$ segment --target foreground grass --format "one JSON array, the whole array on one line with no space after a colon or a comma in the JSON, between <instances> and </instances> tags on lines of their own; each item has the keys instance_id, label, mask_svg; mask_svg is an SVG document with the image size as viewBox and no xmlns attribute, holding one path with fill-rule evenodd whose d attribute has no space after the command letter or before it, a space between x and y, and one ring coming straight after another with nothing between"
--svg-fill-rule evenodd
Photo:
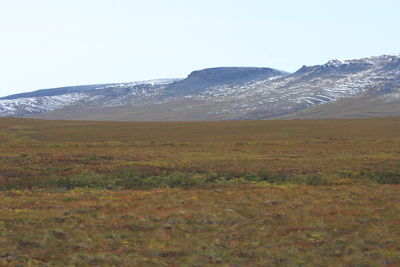
<instances>
[{"instance_id":1,"label":"foreground grass","mask_svg":"<svg viewBox=\"0 0 400 267\"><path fill-rule=\"evenodd\" d=\"M10 119L0 119L0 266L306 266L400 266L400 119L385 119L345 120L156 123L74 122Z\"/></svg>"},{"instance_id":2,"label":"foreground grass","mask_svg":"<svg viewBox=\"0 0 400 267\"><path fill-rule=\"evenodd\" d=\"M263 188L248 186L223 187L206 190L198 189L187 190L177 189L165 189L146 191L106 191L78 189L64 192L12 191L0 193L0 265L43 266L57 265L80 266L209 266L213 265L230 266L398 266L400 262L400 185L369 185L365 186L312 187L308 186L275 186Z\"/></svg>"}]
</instances>

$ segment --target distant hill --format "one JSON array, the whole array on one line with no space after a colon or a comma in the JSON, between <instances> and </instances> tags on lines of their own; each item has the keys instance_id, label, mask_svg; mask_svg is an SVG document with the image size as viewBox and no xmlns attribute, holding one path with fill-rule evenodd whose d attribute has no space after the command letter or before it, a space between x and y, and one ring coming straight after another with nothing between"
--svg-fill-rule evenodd
<instances>
[{"instance_id":1,"label":"distant hill","mask_svg":"<svg viewBox=\"0 0 400 267\"><path fill-rule=\"evenodd\" d=\"M190 94L198 94L203 93L207 89L214 88L220 86L229 86L246 84L250 82L252 83L268 79L273 77L286 75L288 73L270 68L239 67L223 67L221 68L211 68L193 72L185 79L172 84L167 87L166 92L168 95L183 96Z\"/></svg>"},{"instance_id":2,"label":"distant hill","mask_svg":"<svg viewBox=\"0 0 400 267\"><path fill-rule=\"evenodd\" d=\"M183 79L164 79L148 81L56 88L9 96L0 99L0 116L25 117L51 119L142 121L199 120L228 120L251 119L292 118L342 118L400 116L400 55L384 55L373 57L349 60L332 60L322 65L304 66L294 73L289 73L271 68L231 67L213 68L195 71Z\"/></svg>"}]
</instances>

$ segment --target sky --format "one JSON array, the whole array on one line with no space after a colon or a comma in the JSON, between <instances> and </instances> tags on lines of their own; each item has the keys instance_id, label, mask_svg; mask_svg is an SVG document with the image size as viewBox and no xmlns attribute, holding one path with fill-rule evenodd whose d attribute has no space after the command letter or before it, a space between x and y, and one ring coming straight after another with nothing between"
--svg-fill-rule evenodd
<instances>
[{"instance_id":1,"label":"sky","mask_svg":"<svg viewBox=\"0 0 400 267\"><path fill-rule=\"evenodd\" d=\"M400 0L337 0L333 1L315 0L117 0L5 0L0 2L0 97L12 94L40 89L74 85L122 82L160 78L175 78L186 77L191 71L210 67L233 66L248 66L269 67L292 72L304 65L322 64L331 59L351 59L386 54L400 54L400 48Z\"/></svg>"}]
</instances>

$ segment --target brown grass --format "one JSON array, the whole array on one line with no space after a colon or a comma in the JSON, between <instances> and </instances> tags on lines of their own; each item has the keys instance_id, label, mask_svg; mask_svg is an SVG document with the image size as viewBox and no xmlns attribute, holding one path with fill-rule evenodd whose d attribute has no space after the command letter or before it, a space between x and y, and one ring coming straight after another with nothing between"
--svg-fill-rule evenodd
<instances>
[{"instance_id":1,"label":"brown grass","mask_svg":"<svg viewBox=\"0 0 400 267\"><path fill-rule=\"evenodd\" d=\"M273 266L400 266L400 205L399 185L392 185L400 181L400 118L385 119L342 120L259 121L144 123L48 121L13 119L0 119L0 244L0 266ZM137 190L146 187L163 187L155 190ZM168 188L172 186L187 187L191 189Z\"/></svg>"},{"instance_id":2,"label":"brown grass","mask_svg":"<svg viewBox=\"0 0 400 267\"><path fill-rule=\"evenodd\" d=\"M195 122L158 123L94 122L50 121L10 119L0 119L0 165L2 178L18 180L23 184L35 184L34 179L44 179L90 172L116 176L123 169L145 170L147 174L171 173L176 172L213 174L224 172L230 172L238 176L248 173L266 172L296 174L322 173L333 174L346 172L358 175L362 171L374 172L384 170L400 171L400 118L388 119L268 121Z\"/></svg>"},{"instance_id":3,"label":"brown grass","mask_svg":"<svg viewBox=\"0 0 400 267\"><path fill-rule=\"evenodd\" d=\"M400 203L399 186L371 185L365 186L315 187L300 186L292 187L270 187L264 188L244 186L227 187L211 190L201 190L163 189L151 191L109 191L75 190L62 193L15 191L0 193L1 202L0 217L0 265L21 264L25 266L102 266L317 266L398 266L400 262Z\"/></svg>"}]
</instances>

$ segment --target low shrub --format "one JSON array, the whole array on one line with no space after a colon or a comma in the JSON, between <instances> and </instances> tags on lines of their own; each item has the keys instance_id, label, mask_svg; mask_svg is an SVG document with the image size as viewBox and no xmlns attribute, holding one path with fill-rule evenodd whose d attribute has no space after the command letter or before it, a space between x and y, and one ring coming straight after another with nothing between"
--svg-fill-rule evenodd
<instances>
[{"instance_id":1,"label":"low shrub","mask_svg":"<svg viewBox=\"0 0 400 267\"><path fill-rule=\"evenodd\" d=\"M170 174L154 176L143 176L135 172L126 172L122 175L118 176L116 184L120 187L130 189L146 189L150 188L171 187L176 187L187 188L197 186L201 186L207 184L206 177L202 175L189 173L183 173L179 172Z\"/></svg>"},{"instance_id":2,"label":"low shrub","mask_svg":"<svg viewBox=\"0 0 400 267\"><path fill-rule=\"evenodd\" d=\"M112 189L116 188L117 184L116 185L116 180L110 178L102 174L95 173L91 172L86 172L79 174L68 177L59 177L47 180L42 182L42 187L55 187L68 189L81 188L103 188Z\"/></svg>"},{"instance_id":3,"label":"low shrub","mask_svg":"<svg viewBox=\"0 0 400 267\"><path fill-rule=\"evenodd\" d=\"M223 172L210 173L210 174L203 173L185 172L168 172L168 170L161 170L157 172L150 173L145 171L140 171L133 169L125 169L117 173L98 173L90 171L85 171L79 174L68 176L47 178L39 180L35 180L28 177L24 178L20 177L6 177L0 176L0 190L24 189L37 188L57 188L61 189L88 188L119 189L145 189L169 187L189 188L194 187L206 187L217 185L253 184L274 185L305 185L318 186L345 185L363 183L394 184L400 184L400 173L395 171L368 172L352 173L336 173L328 174L320 173L300 174L261 172L247 173Z\"/></svg>"},{"instance_id":4,"label":"low shrub","mask_svg":"<svg viewBox=\"0 0 400 267\"><path fill-rule=\"evenodd\" d=\"M330 185L332 184L331 181L327 175L317 174L308 174L304 176L304 181L306 185L318 186L321 185Z\"/></svg>"},{"instance_id":5,"label":"low shrub","mask_svg":"<svg viewBox=\"0 0 400 267\"><path fill-rule=\"evenodd\" d=\"M381 184L400 184L400 174L399 172L389 171L383 171L379 172L371 172L366 174L366 178L371 181Z\"/></svg>"}]
</instances>

